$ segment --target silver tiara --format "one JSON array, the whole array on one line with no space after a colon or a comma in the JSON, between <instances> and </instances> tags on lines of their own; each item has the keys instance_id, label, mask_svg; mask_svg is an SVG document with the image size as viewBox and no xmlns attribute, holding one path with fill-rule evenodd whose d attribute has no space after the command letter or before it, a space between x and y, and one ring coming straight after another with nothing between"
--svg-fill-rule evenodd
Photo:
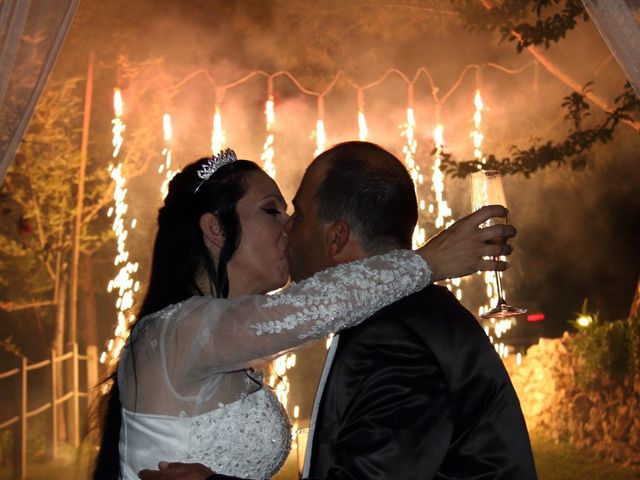
<instances>
[{"instance_id":1,"label":"silver tiara","mask_svg":"<svg viewBox=\"0 0 640 480\"><path fill-rule=\"evenodd\" d=\"M236 154L234 150L228 148L215 155L214 155L203 164L197 172L197 176L202 180L193 192L196 193L205 181L209 179L218 169L237 160Z\"/></svg>"}]
</instances>

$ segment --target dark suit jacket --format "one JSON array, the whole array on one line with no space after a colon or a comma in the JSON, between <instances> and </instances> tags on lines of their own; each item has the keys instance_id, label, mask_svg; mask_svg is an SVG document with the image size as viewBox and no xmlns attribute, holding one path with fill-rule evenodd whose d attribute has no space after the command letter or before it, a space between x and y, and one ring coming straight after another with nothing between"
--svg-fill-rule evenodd
<instances>
[{"instance_id":1,"label":"dark suit jacket","mask_svg":"<svg viewBox=\"0 0 640 480\"><path fill-rule=\"evenodd\" d=\"M335 357L324 390L315 429L310 477L316 479L405 479L536 479L536 474L528 434L518 399L503 364L478 322L445 287L430 286L382 310L360 325L341 333Z\"/></svg>"}]
</instances>

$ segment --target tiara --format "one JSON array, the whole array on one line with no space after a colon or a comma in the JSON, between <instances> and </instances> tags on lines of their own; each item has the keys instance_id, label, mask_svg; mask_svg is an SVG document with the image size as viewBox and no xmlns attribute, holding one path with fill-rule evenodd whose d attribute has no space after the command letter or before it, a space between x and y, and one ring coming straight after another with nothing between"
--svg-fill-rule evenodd
<instances>
[{"instance_id":1,"label":"tiara","mask_svg":"<svg viewBox=\"0 0 640 480\"><path fill-rule=\"evenodd\" d=\"M205 181L209 179L218 169L237 160L236 154L234 150L228 148L215 155L214 155L203 164L197 172L197 176L202 180L193 192L196 193Z\"/></svg>"}]
</instances>

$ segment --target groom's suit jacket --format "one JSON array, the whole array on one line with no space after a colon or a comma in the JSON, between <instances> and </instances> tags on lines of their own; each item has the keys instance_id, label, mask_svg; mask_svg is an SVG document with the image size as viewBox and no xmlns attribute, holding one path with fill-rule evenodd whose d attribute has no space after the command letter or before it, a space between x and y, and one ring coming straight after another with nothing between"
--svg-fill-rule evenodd
<instances>
[{"instance_id":1,"label":"groom's suit jacket","mask_svg":"<svg viewBox=\"0 0 640 480\"><path fill-rule=\"evenodd\" d=\"M311 438L312 452L308 469L309 479L359 480L386 479L410 480L415 479L536 479L536 474L528 434L518 399L505 369L493 346L476 320L445 287L430 286L385 308L358 326L341 333L332 363L324 366L328 374L318 390L321 396Z\"/></svg>"}]
</instances>

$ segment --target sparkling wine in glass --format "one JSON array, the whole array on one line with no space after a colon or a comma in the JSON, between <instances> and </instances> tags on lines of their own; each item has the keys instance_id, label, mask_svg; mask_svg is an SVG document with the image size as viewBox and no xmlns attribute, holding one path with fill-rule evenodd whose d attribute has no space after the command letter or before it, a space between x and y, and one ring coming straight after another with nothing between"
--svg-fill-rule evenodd
<instances>
[{"instance_id":1,"label":"sparkling wine in glass","mask_svg":"<svg viewBox=\"0 0 640 480\"><path fill-rule=\"evenodd\" d=\"M507 206L503 187L501 177L498 171L489 170L475 172L471 175L472 189L472 208L475 211L486 205L498 205ZM508 305L504 298L501 282L501 272L495 271L496 282L498 293L498 300L496 306L487 312L479 316L482 318L504 318L526 314L527 310L523 308L515 307ZM487 227L496 224L508 224L509 219L502 217L494 217L485 222L481 227ZM488 242L492 243L501 243L506 240L497 238Z\"/></svg>"}]
</instances>

